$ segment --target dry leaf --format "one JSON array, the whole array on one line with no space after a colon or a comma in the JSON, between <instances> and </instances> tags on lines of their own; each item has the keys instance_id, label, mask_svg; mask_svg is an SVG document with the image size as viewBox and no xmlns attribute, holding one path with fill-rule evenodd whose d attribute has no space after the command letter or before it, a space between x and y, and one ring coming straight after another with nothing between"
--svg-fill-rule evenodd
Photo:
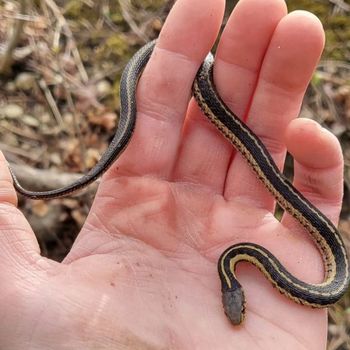
<instances>
[{"instance_id":1,"label":"dry leaf","mask_svg":"<svg viewBox=\"0 0 350 350\"><path fill-rule=\"evenodd\" d=\"M71 214L73 218L79 226L82 226L84 224L86 217L87 216L83 215L79 209L74 209L76 210L72 210Z\"/></svg>"},{"instance_id":2,"label":"dry leaf","mask_svg":"<svg viewBox=\"0 0 350 350\"><path fill-rule=\"evenodd\" d=\"M34 214L40 217L44 217L48 212L49 211L49 207L47 203L47 202L40 200L39 201L35 201L33 202L32 211Z\"/></svg>"},{"instance_id":3,"label":"dry leaf","mask_svg":"<svg viewBox=\"0 0 350 350\"><path fill-rule=\"evenodd\" d=\"M97 125L104 127L107 130L114 130L116 127L117 116L115 113L111 112L105 112L105 113L98 115L90 115L88 118L91 123Z\"/></svg>"}]
</instances>

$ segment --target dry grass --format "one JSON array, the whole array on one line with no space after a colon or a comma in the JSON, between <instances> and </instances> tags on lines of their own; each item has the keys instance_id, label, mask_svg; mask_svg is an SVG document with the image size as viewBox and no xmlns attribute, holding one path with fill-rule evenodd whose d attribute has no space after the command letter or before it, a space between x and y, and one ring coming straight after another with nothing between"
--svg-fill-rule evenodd
<instances>
[{"instance_id":1,"label":"dry grass","mask_svg":"<svg viewBox=\"0 0 350 350\"><path fill-rule=\"evenodd\" d=\"M0 130L1 146L9 160L21 165L28 164L37 168L50 168L62 172L68 171L81 172L95 164L100 154L107 145L115 127L119 103L118 88L121 71L128 59L137 48L159 32L172 1L160 0L120 1L63 0L59 1L45 0L28 2L20 1L1 2L0 21L0 55L3 59L0 65L0 72L7 76L6 81L0 88L0 107L17 104L24 112L20 116L12 118L4 117L0 118ZM302 8L310 10L320 16L326 30L328 42L325 55L314 77L305 99L301 115L316 120L333 132L339 139L343 148L345 163L345 192L340 227L350 252L350 132L350 65L346 62L350 61L350 1L339 0L291 1L287 4L292 8ZM82 198L69 199L59 202L29 204L22 199L21 204L38 235L43 253L59 261L69 249L88 211L92 195ZM350 350L350 293L339 303L330 309L329 350ZM18 85L19 75L27 71L35 78L28 90ZM43 224L43 216L53 218ZM9 27L14 30L9 34Z\"/></svg>"}]
</instances>

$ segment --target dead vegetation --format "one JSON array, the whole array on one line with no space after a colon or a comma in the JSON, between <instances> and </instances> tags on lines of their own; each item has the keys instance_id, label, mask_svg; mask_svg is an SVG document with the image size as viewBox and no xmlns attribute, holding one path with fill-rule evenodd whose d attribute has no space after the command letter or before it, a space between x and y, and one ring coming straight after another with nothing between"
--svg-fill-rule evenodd
<instances>
[{"instance_id":1,"label":"dead vegetation","mask_svg":"<svg viewBox=\"0 0 350 350\"><path fill-rule=\"evenodd\" d=\"M72 0L10 0L0 2L0 73L1 77L0 94L0 146L9 161L16 164L16 169L24 186L35 189L57 188L74 180L78 174L93 166L110 141L116 126L119 104L119 81L122 70L128 60L138 47L157 35L173 2L169 0L110 1ZM302 8L313 12L320 17L326 29L327 45L323 59L310 86L300 115L316 120L331 130L339 139L342 145L345 159L345 194L340 226L350 251L350 70L350 2L343 0L289 0L289 8ZM59 261L65 256L84 221L94 194L94 187L77 197L49 202L35 202L21 199L20 204L38 236L43 254ZM330 310L329 350L350 350L350 292L343 300ZM37 187L39 177L46 188ZM232 8L234 2L230 1L228 9Z\"/></svg>"},{"instance_id":2,"label":"dead vegetation","mask_svg":"<svg viewBox=\"0 0 350 350\"><path fill-rule=\"evenodd\" d=\"M157 35L168 10L169 1L141 1L133 3L127 0L94 2L90 1L55 1L51 0L33 1L4 1L0 6L0 74L2 83L0 87L0 146L9 161L14 164L23 186L38 190L52 189L72 182L81 173L94 166L102 153L106 148L116 128L119 105L119 81L123 67L140 45ZM22 198L20 203L40 240L43 254L60 261L67 253L88 212L96 185L74 198L53 201L49 203L27 201Z\"/></svg>"}]
</instances>

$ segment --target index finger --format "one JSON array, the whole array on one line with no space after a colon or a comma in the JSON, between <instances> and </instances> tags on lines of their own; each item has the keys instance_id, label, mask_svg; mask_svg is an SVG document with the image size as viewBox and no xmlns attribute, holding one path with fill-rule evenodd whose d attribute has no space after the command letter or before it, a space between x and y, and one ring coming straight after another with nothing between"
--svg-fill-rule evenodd
<instances>
[{"instance_id":1,"label":"index finger","mask_svg":"<svg viewBox=\"0 0 350 350\"><path fill-rule=\"evenodd\" d=\"M165 178L170 175L179 148L182 126L191 93L191 87L196 73L202 61L214 43L220 27L224 10L224 0L178 0L171 11L162 30L151 58L145 69L138 85L137 102L138 109L136 127L132 140L125 153L118 162L118 174L149 175ZM113 167L106 177L113 176Z\"/></svg>"}]
</instances>

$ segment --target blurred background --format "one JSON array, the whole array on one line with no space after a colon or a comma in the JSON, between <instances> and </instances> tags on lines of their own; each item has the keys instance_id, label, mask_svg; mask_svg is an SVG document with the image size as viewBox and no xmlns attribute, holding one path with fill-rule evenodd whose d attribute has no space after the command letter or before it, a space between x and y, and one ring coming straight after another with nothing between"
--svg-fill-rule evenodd
<instances>
[{"instance_id":1,"label":"blurred background","mask_svg":"<svg viewBox=\"0 0 350 350\"><path fill-rule=\"evenodd\" d=\"M146 42L157 36L174 0L7 0L0 0L0 146L24 187L35 190L44 190L60 187L72 182L82 173L94 166L112 138L118 122L119 100L119 82L122 71L132 54ZM344 198L340 227L350 252L350 35L350 0L287 0L289 10L302 9L311 11L319 17L325 27L327 42L323 57L308 89L300 115L316 120L335 134L341 143L345 157L344 182ZM97 183L79 195L52 201L36 201L20 198L19 204L37 234L43 254L60 262L68 252L86 217L93 199ZM340 302L329 310L329 350L350 350L350 292ZM288 159L285 172L291 178L293 173L292 160ZM226 19L235 5L236 1L227 1Z\"/></svg>"}]
</instances>

